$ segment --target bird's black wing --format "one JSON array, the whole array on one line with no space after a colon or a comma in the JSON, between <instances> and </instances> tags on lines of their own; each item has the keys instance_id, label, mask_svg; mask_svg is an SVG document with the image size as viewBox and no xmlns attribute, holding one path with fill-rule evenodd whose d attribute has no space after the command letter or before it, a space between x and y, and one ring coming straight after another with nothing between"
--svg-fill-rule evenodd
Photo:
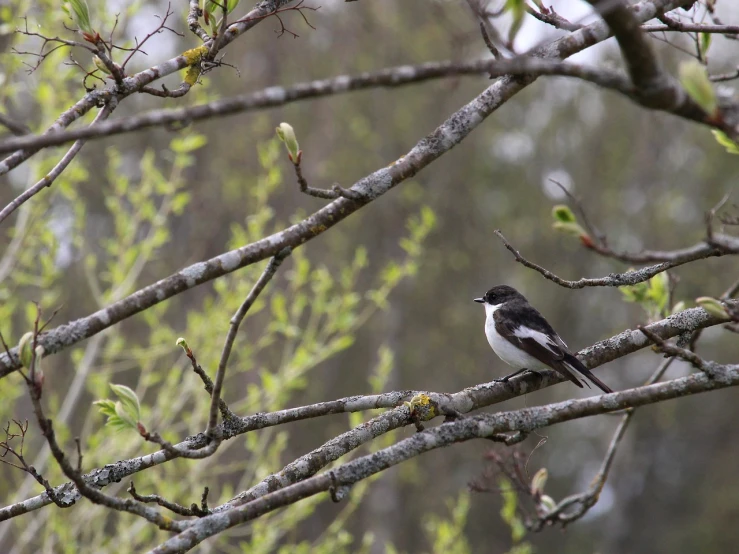
<instances>
[{"instance_id":1,"label":"bird's black wing","mask_svg":"<svg viewBox=\"0 0 739 554\"><path fill-rule=\"evenodd\" d=\"M583 386L573 372L569 364L564 360L568 356L573 357L567 349L566 345L540 313L528 304L519 304L509 307L503 306L493 313L496 330L501 336L533 357L556 371L579 387Z\"/></svg>"},{"instance_id":2,"label":"bird's black wing","mask_svg":"<svg viewBox=\"0 0 739 554\"><path fill-rule=\"evenodd\" d=\"M502 336L541 362L547 365L578 386L582 388L582 384L576 376L575 372L582 374L604 392L609 393L614 392L609 387L596 377L569 350L566 344L558 335L547 321L537 310L526 303L500 308L493 314L497 332Z\"/></svg>"}]
</instances>

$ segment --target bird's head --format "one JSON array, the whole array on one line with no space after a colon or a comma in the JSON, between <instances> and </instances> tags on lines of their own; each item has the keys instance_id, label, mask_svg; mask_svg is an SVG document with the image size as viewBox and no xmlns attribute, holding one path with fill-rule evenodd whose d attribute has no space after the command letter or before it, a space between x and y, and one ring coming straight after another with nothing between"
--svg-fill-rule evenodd
<instances>
[{"instance_id":1,"label":"bird's head","mask_svg":"<svg viewBox=\"0 0 739 554\"><path fill-rule=\"evenodd\" d=\"M506 285L498 285L487 291L483 297L474 299L475 302L481 303L493 306L499 306L509 301L517 299L525 301L525 298L518 291L511 287Z\"/></svg>"}]
</instances>

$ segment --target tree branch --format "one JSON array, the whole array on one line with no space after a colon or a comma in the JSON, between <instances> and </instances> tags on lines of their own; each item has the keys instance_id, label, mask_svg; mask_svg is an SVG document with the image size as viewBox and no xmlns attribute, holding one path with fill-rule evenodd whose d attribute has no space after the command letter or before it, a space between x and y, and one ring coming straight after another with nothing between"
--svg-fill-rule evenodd
<instances>
[{"instance_id":1,"label":"tree branch","mask_svg":"<svg viewBox=\"0 0 739 554\"><path fill-rule=\"evenodd\" d=\"M575 31L581 28L581 25L573 23L556 13L552 7L548 8L546 12L537 10L526 4L526 9L527 13L542 22L550 25L558 29L569 31Z\"/></svg>"},{"instance_id":2,"label":"tree branch","mask_svg":"<svg viewBox=\"0 0 739 554\"><path fill-rule=\"evenodd\" d=\"M514 411L474 416L443 424L435 428L418 433L391 446L349 462L322 474L289 486L232 509L210 515L191 523L187 530L173 537L149 552L153 554L185 553L204 540L221 532L308 497L327 491L333 486L349 486L391 467L435 449L477 438L485 438L502 433L517 431L529 432L544 427L576 419L645 405L726 387L739 385L739 365L721 366L722 378L718 380L699 374L615 393Z\"/></svg>"},{"instance_id":3,"label":"tree branch","mask_svg":"<svg viewBox=\"0 0 739 554\"><path fill-rule=\"evenodd\" d=\"M663 69L656 57L649 40L640 26L642 22L638 17L638 10L631 9L619 0L588 0L603 18L611 29L618 43L630 76L635 86L641 103L646 106L676 113L697 121L706 120L713 114L708 114L692 100L679 84ZM660 14L670 10L670 2L655 1L654 5Z\"/></svg>"},{"instance_id":4,"label":"tree branch","mask_svg":"<svg viewBox=\"0 0 739 554\"><path fill-rule=\"evenodd\" d=\"M438 415L465 413L563 382L564 378L554 371L540 371L538 376L528 373L512 379L505 384L495 382L485 383L451 394L422 391L399 391L367 396L355 396L266 414L229 418L219 426L219 434L226 440L248 432L291 422L333 414L361 411L383 408L392 408L421 395L427 396ZM630 329L578 352L578 357L590 370L643 348L651 342L641 331ZM98 489L175 458L171 452L162 450L151 454L107 465L83 476L86 482ZM376 436L363 431L371 428L375 423L386 432L410 423L406 414L393 410L374 419L372 423L350 431L327 444L329 449L335 449L337 441L349 448L338 453L310 453L305 460L321 460L333 461L332 455L340 456ZM692 308L645 327L664 339L723 323L725 319L710 315L701 308ZM0 522L40 508L52 503L46 493L0 509ZM208 438L201 433L173 446L179 451L195 451L208 445ZM66 483L54 488L55 493L68 505L74 504L80 495L72 483ZM300 472L292 475L303 478L314 473L324 466L316 464L310 474L306 472L310 467L302 463ZM259 487L272 486L280 482L269 479ZM248 493L256 495L256 488Z\"/></svg>"},{"instance_id":5,"label":"tree branch","mask_svg":"<svg viewBox=\"0 0 739 554\"><path fill-rule=\"evenodd\" d=\"M714 256L719 256L729 253L739 252L739 250L718 250L714 247L706 243L680 251L676 251L670 256L671 260L643 268L622 273L613 273L605 277L597 278L583 278L574 281L563 279L545 268L526 259L508 241L499 230L493 231L501 240L505 246L514 256L517 261L526 267L535 270L547 279L565 288L576 289L587 287L604 286L617 287L634 285L648 280L658 274L675 267L701 259Z\"/></svg>"},{"instance_id":6,"label":"tree branch","mask_svg":"<svg viewBox=\"0 0 739 554\"><path fill-rule=\"evenodd\" d=\"M598 472L585 492L568 496L559 502L552 510L537 518L536 522L531 528L535 531L539 531L546 525L560 523L563 527L582 517L597 503L606 481L620 443L636 411L631 408L626 410L612 438L605 456ZM662 362L645 384L645 386L654 384L660 380L675 358L671 358ZM571 511L565 511L573 505L577 507Z\"/></svg>"},{"instance_id":7,"label":"tree branch","mask_svg":"<svg viewBox=\"0 0 739 554\"><path fill-rule=\"evenodd\" d=\"M51 171L35 184L30 187L4 207L0 212L0 223L3 221L25 202L37 194L46 187L50 187L56 179L66 168L77 155L87 141L83 140L77 140ZM110 105L107 105L102 108L93 121L92 126L106 119L112 112L114 108Z\"/></svg>"},{"instance_id":8,"label":"tree branch","mask_svg":"<svg viewBox=\"0 0 739 554\"><path fill-rule=\"evenodd\" d=\"M32 131L25 125L12 119L4 114L0 113L0 125L4 126L13 134L18 136L28 134Z\"/></svg>"},{"instance_id":9,"label":"tree branch","mask_svg":"<svg viewBox=\"0 0 739 554\"><path fill-rule=\"evenodd\" d=\"M206 429L205 434L209 436L214 436L218 419L219 403L229 357L239 328L248 311L264 288L275 274L282 263L291 253L291 248L285 248L272 258L263 272L243 302L232 317L214 382L209 413L209 418Z\"/></svg>"},{"instance_id":10,"label":"tree branch","mask_svg":"<svg viewBox=\"0 0 739 554\"><path fill-rule=\"evenodd\" d=\"M43 135L54 133L69 126L73 122L95 106L101 106L114 98L118 101L140 91L152 82L180 70L193 66L199 67L200 62L210 49L212 39L199 47L189 50L173 58L124 79L118 84L115 90L97 90L89 92L72 107L63 113ZM277 12L281 7L295 0L263 0L242 19L230 25L220 46L229 44L267 17ZM15 152L0 162L0 177L15 168L45 146L19 146L11 149L0 149L0 153ZM86 137L77 137L67 142Z\"/></svg>"},{"instance_id":11,"label":"tree branch","mask_svg":"<svg viewBox=\"0 0 739 554\"><path fill-rule=\"evenodd\" d=\"M365 73L353 76L347 75L301 83L288 87L275 86L253 93L215 101L206 104L185 108L155 110L141 115L116 119L96 128L88 127L55 133L53 137L46 134L26 137L20 142L11 138L0 142L0 153L12 151L21 148L42 148L59 145L82 138L94 138L136 131L150 127L166 125L185 121L189 122L284 105L292 102L381 87L398 87L434 79L467 75L484 75L489 73L493 60L486 59L469 62L430 62L414 66L406 65L389 68L372 73Z\"/></svg>"}]
</instances>

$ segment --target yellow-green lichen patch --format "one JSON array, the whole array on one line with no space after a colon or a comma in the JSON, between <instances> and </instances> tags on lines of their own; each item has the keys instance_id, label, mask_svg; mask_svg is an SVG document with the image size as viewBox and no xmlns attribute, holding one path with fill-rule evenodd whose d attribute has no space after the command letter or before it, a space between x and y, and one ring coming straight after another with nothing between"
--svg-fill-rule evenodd
<instances>
[{"instance_id":1,"label":"yellow-green lichen patch","mask_svg":"<svg viewBox=\"0 0 739 554\"><path fill-rule=\"evenodd\" d=\"M188 67L185 73L184 82L191 86L195 85L200 74L200 69L199 64L195 64Z\"/></svg>"},{"instance_id":2,"label":"yellow-green lichen patch","mask_svg":"<svg viewBox=\"0 0 739 554\"><path fill-rule=\"evenodd\" d=\"M428 395L420 394L411 399L410 402L406 402L405 404L409 409L411 413L411 416L421 421L427 421L437 416L438 414L434 403Z\"/></svg>"},{"instance_id":3,"label":"yellow-green lichen patch","mask_svg":"<svg viewBox=\"0 0 739 554\"><path fill-rule=\"evenodd\" d=\"M188 66L199 63L203 55L204 55L208 52L208 48L204 45L188 50L182 53L182 57L186 60Z\"/></svg>"}]
</instances>

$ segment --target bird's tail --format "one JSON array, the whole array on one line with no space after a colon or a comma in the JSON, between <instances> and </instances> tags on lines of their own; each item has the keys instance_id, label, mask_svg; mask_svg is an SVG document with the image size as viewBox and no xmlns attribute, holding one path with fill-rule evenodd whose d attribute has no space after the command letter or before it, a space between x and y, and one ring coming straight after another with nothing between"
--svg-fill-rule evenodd
<instances>
[{"instance_id":1,"label":"bird's tail","mask_svg":"<svg viewBox=\"0 0 739 554\"><path fill-rule=\"evenodd\" d=\"M599 379L575 357L571 355L567 355L564 360L567 365L581 374L589 380L605 393L613 393L614 391Z\"/></svg>"}]
</instances>

